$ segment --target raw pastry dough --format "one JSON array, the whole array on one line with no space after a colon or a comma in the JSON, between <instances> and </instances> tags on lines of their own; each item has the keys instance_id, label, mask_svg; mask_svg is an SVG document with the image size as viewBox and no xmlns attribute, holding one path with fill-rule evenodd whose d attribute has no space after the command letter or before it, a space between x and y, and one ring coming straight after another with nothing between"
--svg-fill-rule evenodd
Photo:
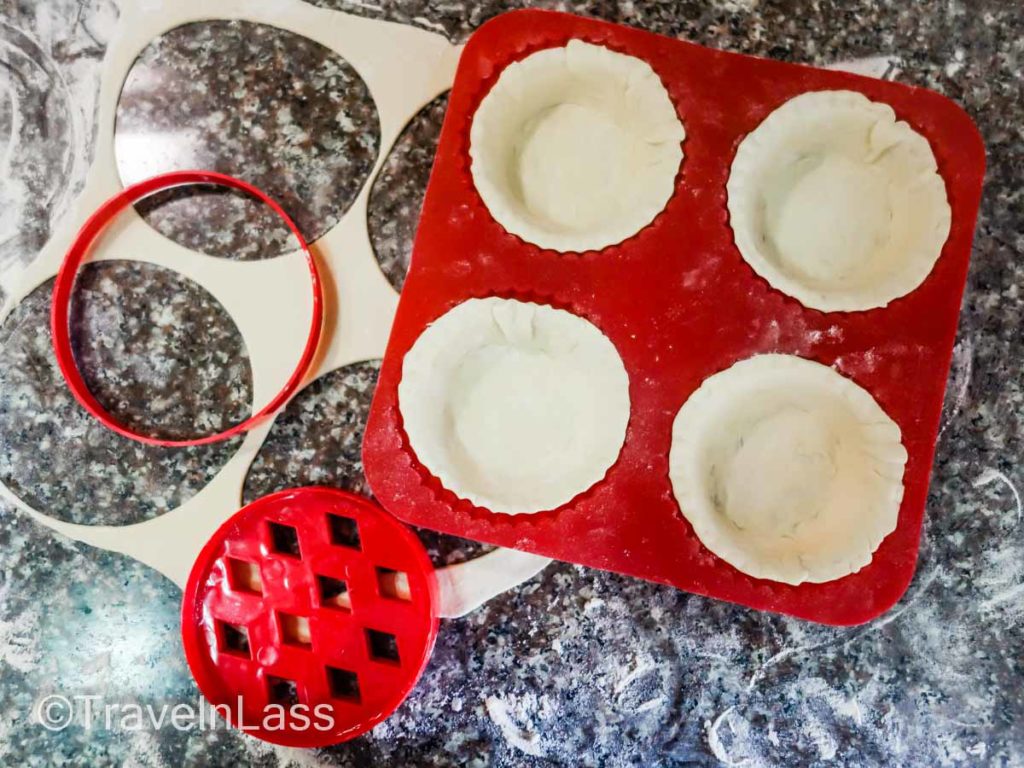
<instances>
[{"instance_id":1,"label":"raw pastry dough","mask_svg":"<svg viewBox=\"0 0 1024 768\"><path fill-rule=\"evenodd\" d=\"M564 47L544 49L508 66L479 106L472 121L470 150L473 181L491 215L508 231L535 245L564 252L600 249L630 237L651 222L671 198L682 157L683 126L659 77L645 61L573 39Z\"/></svg>"},{"instance_id":2,"label":"raw pastry dough","mask_svg":"<svg viewBox=\"0 0 1024 768\"><path fill-rule=\"evenodd\" d=\"M467 300L445 314L425 330L404 358L398 403L410 445L422 463L454 494L490 511L512 514L530 513L557 508L601 480L617 458L625 436L630 406L627 373L613 344L595 326L574 314L543 305L493 297Z\"/></svg>"},{"instance_id":3,"label":"raw pastry dough","mask_svg":"<svg viewBox=\"0 0 1024 768\"><path fill-rule=\"evenodd\" d=\"M676 499L704 546L722 559L751 576L793 584L831 581L865 567L884 537L894 530L903 494L902 475L907 456L898 427L864 389L827 366L790 355L767 354L747 359L705 380L681 408L674 421L670 459L670 477Z\"/></svg>"},{"instance_id":4,"label":"raw pastry dough","mask_svg":"<svg viewBox=\"0 0 1024 768\"><path fill-rule=\"evenodd\" d=\"M775 110L739 144L727 186L729 213L737 247L750 266L773 286L807 306L825 311L854 311L881 307L919 287L933 267L949 234L951 215L944 184L928 141L904 122L897 122L892 108L850 90L802 93Z\"/></svg>"}]
</instances>

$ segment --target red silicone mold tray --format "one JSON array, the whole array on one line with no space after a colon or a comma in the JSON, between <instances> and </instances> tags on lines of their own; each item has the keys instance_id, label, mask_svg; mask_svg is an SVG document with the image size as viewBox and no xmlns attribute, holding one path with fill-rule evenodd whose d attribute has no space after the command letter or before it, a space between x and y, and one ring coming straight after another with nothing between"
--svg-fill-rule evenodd
<instances>
[{"instance_id":1,"label":"red silicone mold tray","mask_svg":"<svg viewBox=\"0 0 1024 768\"><path fill-rule=\"evenodd\" d=\"M913 576L933 454L984 172L984 149L974 124L958 106L931 91L862 77L722 52L620 26L558 13L526 11L505 14L483 26L469 41L460 63L424 205L412 261L381 373L364 444L364 465L376 496L391 512L411 523L474 539L668 584L687 591L831 624L856 624L880 615L902 595ZM868 390L900 427L909 456L897 529L884 540L869 566L830 583L793 586L750 578L704 550L675 502L667 472L672 423L680 407L705 378L745 358L764 352L789 353L830 365ZM615 345L629 373L632 410L624 447L605 480L557 510L513 517L484 511L454 497L417 461L404 434L396 396L404 356L427 325L465 299L492 295L533 300L568 309L598 326ZM770 112L801 92L849 88L888 105L932 144L952 210L952 229L936 266L921 287L881 309L851 313L824 313L806 308L759 279L736 250L728 223L725 188L736 147ZM685 154L672 199L651 225L620 245L576 256L542 250L506 233L483 206L469 175L468 137L473 111L506 65L540 49L562 45L574 37L645 59L662 79L686 129Z\"/></svg>"},{"instance_id":2,"label":"red silicone mold tray","mask_svg":"<svg viewBox=\"0 0 1024 768\"><path fill-rule=\"evenodd\" d=\"M391 714L414 686L429 658L437 632L436 585L431 564L416 535L367 499L328 488L311 487L279 492L255 501L231 517L204 546L190 574L183 597L182 628L186 658L204 696L212 705L226 707L229 722L262 739L289 746L310 747L329 745L360 735ZM274 703L288 713L283 720L269 707Z\"/></svg>"}]
</instances>

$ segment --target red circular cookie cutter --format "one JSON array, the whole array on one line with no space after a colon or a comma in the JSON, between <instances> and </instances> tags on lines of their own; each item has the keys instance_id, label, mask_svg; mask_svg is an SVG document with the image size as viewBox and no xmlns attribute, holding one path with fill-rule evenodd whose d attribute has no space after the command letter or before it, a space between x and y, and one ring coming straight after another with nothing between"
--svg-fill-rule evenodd
<instances>
[{"instance_id":1,"label":"red circular cookie cutter","mask_svg":"<svg viewBox=\"0 0 1024 768\"><path fill-rule=\"evenodd\" d=\"M416 534L367 499L330 488L308 487L275 493L249 504L226 521L204 546L191 571L183 594L182 629L186 659L204 697L233 725L269 742L296 747L328 746L355 737L388 717L411 691L428 661L437 633L437 588L432 565Z\"/></svg>"},{"instance_id":2,"label":"red circular cookie cutter","mask_svg":"<svg viewBox=\"0 0 1024 768\"><path fill-rule=\"evenodd\" d=\"M74 397L93 416L108 428L125 437L150 445L170 447L198 446L221 441L247 431L280 408L299 387L314 358L321 335L323 315L323 294L319 270L306 242L293 221L277 203L257 187L234 177L210 171L186 170L157 175L129 186L100 206L83 225L66 254L55 280L51 312L51 326L54 349L59 368ZM261 410L234 426L215 434L193 439L163 439L140 434L119 421L104 408L90 391L75 361L69 337L69 307L76 275L92 244L107 226L127 207L150 195L175 187L194 184L209 184L238 189L258 199L276 213L287 226L305 255L309 270L313 296L312 318L305 346L297 365L282 389Z\"/></svg>"}]
</instances>

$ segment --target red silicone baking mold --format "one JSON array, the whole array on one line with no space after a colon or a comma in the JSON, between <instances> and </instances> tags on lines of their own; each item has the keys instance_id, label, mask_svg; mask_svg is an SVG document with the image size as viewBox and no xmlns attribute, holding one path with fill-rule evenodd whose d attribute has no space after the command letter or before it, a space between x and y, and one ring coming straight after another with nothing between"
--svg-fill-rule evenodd
<instances>
[{"instance_id":1,"label":"red silicone baking mold","mask_svg":"<svg viewBox=\"0 0 1024 768\"><path fill-rule=\"evenodd\" d=\"M914 572L931 466L984 173L984 148L974 123L956 104L933 92L895 83L718 51L633 29L559 13L520 10L486 23L468 42L459 65L422 214L412 260L381 372L364 443L364 464L376 497L392 512L412 524L668 584L687 591L831 624L859 624L884 612L904 593ZM833 582L793 586L748 577L704 549L675 503L667 471L672 425L679 408L704 379L742 359L764 352L789 353L830 365L868 390L900 427L909 456L904 476L905 492L896 527L863 570ZM630 376L631 414L624 447L604 480L557 510L520 516L497 515L455 498L417 460L403 431L396 395L404 356L427 325L465 299L492 295L534 300L570 310L598 326L616 346ZM766 284L740 257L727 221L726 184L737 144L772 111L800 92L847 88L889 105L932 145L952 209L951 232L936 266L921 287L881 309L852 313L825 313L807 308ZM482 205L469 173L468 137L473 112L505 66L538 50L563 45L574 37L645 59L661 77L685 127L684 158L672 199L652 224L620 245L579 255L545 251L505 232Z\"/></svg>"},{"instance_id":2,"label":"red silicone baking mold","mask_svg":"<svg viewBox=\"0 0 1024 768\"><path fill-rule=\"evenodd\" d=\"M288 746L313 747L337 743L364 733L392 713L413 688L429 658L438 629L436 583L430 561L415 534L367 499L329 488L309 487L279 492L250 503L222 525L203 548L191 572L183 595L182 630L186 658L202 693L212 705L226 707L229 721L261 739ZM408 592L393 587L399 574L407 576ZM270 706L279 703L289 715L281 722ZM323 719L313 715L318 705L328 707ZM288 709L294 703L304 704L305 712ZM254 587L252 573L259 573Z\"/></svg>"}]
</instances>

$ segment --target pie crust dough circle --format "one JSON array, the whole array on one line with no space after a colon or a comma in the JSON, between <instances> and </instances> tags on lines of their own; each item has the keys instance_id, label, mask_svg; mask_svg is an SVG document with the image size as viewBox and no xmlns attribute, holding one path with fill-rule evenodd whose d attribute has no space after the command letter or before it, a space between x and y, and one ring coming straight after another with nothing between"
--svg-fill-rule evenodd
<instances>
[{"instance_id":1,"label":"pie crust dough circle","mask_svg":"<svg viewBox=\"0 0 1024 768\"><path fill-rule=\"evenodd\" d=\"M625 240L650 224L672 196L683 153L684 129L662 81L646 61L573 39L564 47L544 49L506 67L475 113L470 132L471 175L487 210L506 230L537 246L564 252L598 250Z\"/></svg>"},{"instance_id":2,"label":"pie crust dough circle","mask_svg":"<svg viewBox=\"0 0 1024 768\"><path fill-rule=\"evenodd\" d=\"M569 312L539 304L494 297L464 301L442 316L422 333L405 357L398 392L400 412L411 447L422 464L452 493L490 511L509 514L532 513L556 508L602 480L616 460L624 440L630 407L628 375L614 346L593 324Z\"/></svg>"},{"instance_id":3,"label":"pie crust dough circle","mask_svg":"<svg viewBox=\"0 0 1024 768\"><path fill-rule=\"evenodd\" d=\"M827 366L790 355L768 354L748 358L705 380L681 408L674 421L670 457L670 480L681 510L706 548L747 575L792 584L829 581L855 572L867 564L883 539L894 530L903 494L902 476L907 457L899 427L864 389Z\"/></svg>"},{"instance_id":4,"label":"pie crust dough circle","mask_svg":"<svg viewBox=\"0 0 1024 768\"><path fill-rule=\"evenodd\" d=\"M939 257L950 230L951 214L944 183L928 141L896 116L891 107L851 91L824 91L801 94L779 107L739 144L727 186L730 221L737 247L750 266L773 287L811 308L827 311L856 311L882 307L917 288L927 277Z\"/></svg>"}]
</instances>

